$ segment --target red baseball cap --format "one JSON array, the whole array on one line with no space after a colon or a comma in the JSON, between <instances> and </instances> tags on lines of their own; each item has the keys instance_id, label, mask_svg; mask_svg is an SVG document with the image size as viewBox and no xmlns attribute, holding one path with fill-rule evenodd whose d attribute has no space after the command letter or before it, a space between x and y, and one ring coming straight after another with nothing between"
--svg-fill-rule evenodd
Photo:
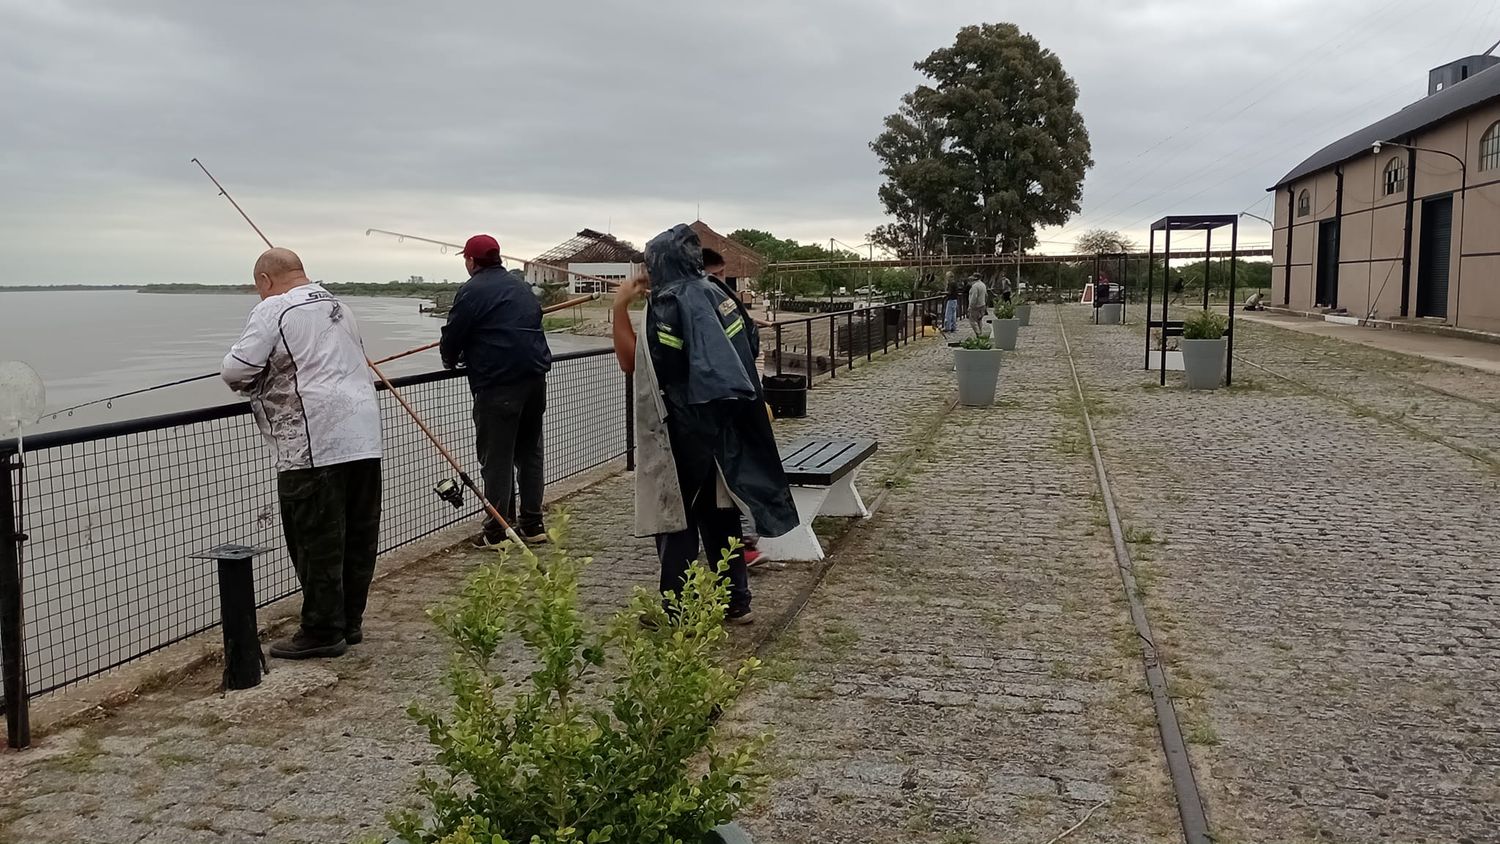
<instances>
[{"instance_id":1,"label":"red baseball cap","mask_svg":"<svg viewBox=\"0 0 1500 844\"><path fill-rule=\"evenodd\" d=\"M479 234L468 239L461 254L467 258L481 258L491 252L498 252L500 247L496 239L489 235Z\"/></svg>"}]
</instances>

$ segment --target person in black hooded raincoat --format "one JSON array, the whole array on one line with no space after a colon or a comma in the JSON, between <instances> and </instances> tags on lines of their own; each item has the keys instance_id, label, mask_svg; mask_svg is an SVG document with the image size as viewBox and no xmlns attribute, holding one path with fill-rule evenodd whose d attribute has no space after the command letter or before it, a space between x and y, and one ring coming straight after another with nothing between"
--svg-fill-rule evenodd
<instances>
[{"instance_id":1,"label":"person in black hooded raincoat","mask_svg":"<svg viewBox=\"0 0 1500 844\"><path fill-rule=\"evenodd\" d=\"M636 533L655 536L661 565L660 589L664 592L677 590L701 546L714 562L740 530L735 505L748 514L762 537L779 537L798 527L798 519L767 414L751 338L756 330L730 296L706 277L698 235L681 223L649 241L644 255L650 289L644 325L645 344L636 344L628 307L640 283L627 281L615 303L615 346L622 368L634 372L637 432ZM744 560L738 554L729 561L731 601L727 620L743 623L750 619L750 593Z\"/></svg>"}]
</instances>

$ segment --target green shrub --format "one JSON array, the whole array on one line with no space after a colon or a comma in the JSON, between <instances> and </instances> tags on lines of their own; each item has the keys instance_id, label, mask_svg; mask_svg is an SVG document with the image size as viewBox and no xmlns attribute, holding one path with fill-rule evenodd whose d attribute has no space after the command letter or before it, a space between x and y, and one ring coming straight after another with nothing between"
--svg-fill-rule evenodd
<instances>
[{"instance_id":1,"label":"green shrub","mask_svg":"<svg viewBox=\"0 0 1500 844\"><path fill-rule=\"evenodd\" d=\"M1194 313L1184 320L1183 333L1183 339L1220 339L1228 329L1228 316L1218 311L1202 310Z\"/></svg>"},{"instance_id":2,"label":"green shrub","mask_svg":"<svg viewBox=\"0 0 1500 844\"><path fill-rule=\"evenodd\" d=\"M976 335L965 339L960 344L961 348L967 350L990 350L994 348L990 337L985 335Z\"/></svg>"},{"instance_id":3,"label":"green shrub","mask_svg":"<svg viewBox=\"0 0 1500 844\"><path fill-rule=\"evenodd\" d=\"M579 608L578 577L586 562L564 551L560 528L543 560L531 550L506 548L471 575L457 600L429 612L455 651L443 683L450 699L444 711L413 705L412 715L427 731L441 772L418 783L425 807L392 815L391 823L401 842L423 844L698 844L706 831L733 818L768 783L758 759L770 738L764 733L729 747L717 736L715 721L760 665L752 658L726 669L722 623L728 592L724 579L701 563L694 566L680 596L662 597L638 588L628 608L603 627L590 621ZM517 640L528 653L514 677L502 676L501 646Z\"/></svg>"},{"instance_id":4,"label":"green shrub","mask_svg":"<svg viewBox=\"0 0 1500 844\"><path fill-rule=\"evenodd\" d=\"M994 306L995 319L1012 319L1016 318L1016 303L1012 301L998 300Z\"/></svg>"}]
</instances>

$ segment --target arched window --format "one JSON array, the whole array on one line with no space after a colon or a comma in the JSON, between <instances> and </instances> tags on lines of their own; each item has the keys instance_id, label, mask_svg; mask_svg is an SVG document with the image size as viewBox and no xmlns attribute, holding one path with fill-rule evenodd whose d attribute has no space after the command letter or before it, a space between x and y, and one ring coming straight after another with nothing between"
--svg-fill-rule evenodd
<instances>
[{"instance_id":1,"label":"arched window","mask_svg":"<svg viewBox=\"0 0 1500 844\"><path fill-rule=\"evenodd\" d=\"M1308 216L1311 212L1311 205L1310 194L1307 189L1303 189L1298 196L1297 205L1297 217L1303 217Z\"/></svg>"},{"instance_id":2,"label":"arched window","mask_svg":"<svg viewBox=\"0 0 1500 844\"><path fill-rule=\"evenodd\" d=\"M1383 182L1385 196L1390 196L1404 190L1406 177L1405 164L1399 155L1390 159L1384 169Z\"/></svg>"},{"instance_id":3,"label":"arched window","mask_svg":"<svg viewBox=\"0 0 1500 844\"><path fill-rule=\"evenodd\" d=\"M1486 171L1500 168L1500 121L1496 121L1483 135L1480 144L1480 171Z\"/></svg>"}]
</instances>

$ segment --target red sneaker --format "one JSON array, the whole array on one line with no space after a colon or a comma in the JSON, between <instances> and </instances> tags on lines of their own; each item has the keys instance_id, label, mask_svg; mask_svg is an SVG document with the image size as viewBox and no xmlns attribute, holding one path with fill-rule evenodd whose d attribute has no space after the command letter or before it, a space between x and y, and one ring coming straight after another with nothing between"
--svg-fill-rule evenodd
<instances>
[{"instance_id":1,"label":"red sneaker","mask_svg":"<svg viewBox=\"0 0 1500 844\"><path fill-rule=\"evenodd\" d=\"M754 550L746 550L742 552L747 567L754 567L758 565L762 562L762 557L761 552Z\"/></svg>"}]
</instances>

